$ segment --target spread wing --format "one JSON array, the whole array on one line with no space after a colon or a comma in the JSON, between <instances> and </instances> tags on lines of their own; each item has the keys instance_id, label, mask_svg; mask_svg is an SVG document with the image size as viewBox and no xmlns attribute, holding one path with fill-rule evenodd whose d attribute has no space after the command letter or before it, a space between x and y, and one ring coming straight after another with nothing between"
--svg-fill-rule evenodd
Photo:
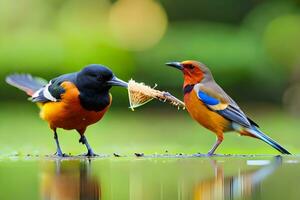
<instances>
[{"instance_id":1,"label":"spread wing","mask_svg":"<svg viewBox=\"0 0 300 200\"><path fill-rule=\"evenodd\" d=\"M199 100L203 102L209 109L221 115L225 118L231 121L239 124L245 127L251 127L251 125L259 126L256 123L249 119L247 117L235 102L220 88L218 86L217 89L206 87L200 84L195 86L195 89L197 93Z\"/></svg>"},{"instance_id":2,"label":"spread wing","mask_svg":"<svg viewBox=\"0 0 300 200\"><path fill-rule=\"evenodd\" d=\"M66 74L53 79L47 84L43 87L34 93L31 99L31 101L36 102L43 102L41 103L50 102L56 102L61 100L61 93L62 95L65 91L63 87L61 85L63 82L68 81L75 83L76 81L76 77L77 73L72 73L70 74Z\"/></svg>"}]
</instances>

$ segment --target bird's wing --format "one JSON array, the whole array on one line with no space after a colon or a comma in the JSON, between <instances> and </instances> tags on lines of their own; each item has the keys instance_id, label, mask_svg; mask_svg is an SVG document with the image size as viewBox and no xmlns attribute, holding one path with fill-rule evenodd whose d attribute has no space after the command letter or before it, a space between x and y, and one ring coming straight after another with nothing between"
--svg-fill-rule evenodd
<instances>
[{"instance_id":1,"label":"bird's wing","mask_svg":"<svg viewBox=\"0 0 300 200\"><path fill-rule=\"evenodd\" d=\"M62 95L65 91L65 90L61 85L63 82L68 81L75 83L76 81L76 73L69 73L71 74L66 74L53 79L49 81L50 82L34 93L33 97L32 95L31 101L36 102L44 102L42 103L49 102L56 102L61 100L61 93Z\"/></svg>"},{"instance_id":2,"label":"bird's wing","mask_svg":"<svg viewBox=\"0 0 300 200\"><path fill-rule=\"evenodd\" d=\"M24 91L30 96L31 96L38 90L43 87L47 84L47 81L39 77L33 77L32 75L28 74L14 74L7 76L6 79L5 79L7 83Z\"/></svg>"},{"instance_id":3,"label":"bird's wing","mask_svg":"<svg viewBox=\"0 0 300 200\"><path fill-rule=\"evenodd\" d=\"M197 94L199 100L203 102L209 109L219 114L225 118L229 120L239 124L245 127L251 127L251 123L243 112L233 100L221 89L214 90L214 88L207 87L201 84L197 84L194 88Z\"/></svg>"}]
</instances>

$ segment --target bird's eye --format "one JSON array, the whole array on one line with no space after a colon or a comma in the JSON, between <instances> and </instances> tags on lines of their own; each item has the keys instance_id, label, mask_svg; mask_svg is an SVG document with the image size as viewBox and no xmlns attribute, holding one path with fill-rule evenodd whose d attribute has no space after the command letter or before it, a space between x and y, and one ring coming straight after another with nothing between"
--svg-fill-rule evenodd
<instances>
[{"instance_id":1,"label":"bird's eye","mask_svg":"<svg viewBox=\"0 0 300 200\"><path fill-rule=\"evenodd\" d=\"M191 64L190 63L187 67L190 69L194 69L194 66Z\"/></svg>"}]
</instances>

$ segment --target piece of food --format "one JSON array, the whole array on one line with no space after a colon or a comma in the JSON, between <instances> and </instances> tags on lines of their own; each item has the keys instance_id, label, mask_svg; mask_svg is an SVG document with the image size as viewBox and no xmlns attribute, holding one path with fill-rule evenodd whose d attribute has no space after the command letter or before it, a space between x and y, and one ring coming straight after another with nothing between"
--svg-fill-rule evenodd
<instances>
[{"instance_id":1,"label":"piece of food","mask_svg":"<svg viewBox=\"0 0 300 200\"><path fill-rule=\"evenodd\" d=\"M138 83L131 79L128 83L128 93L129 97L130 107L132 110L147 103L153 99L157 99L161 101L167 102L174 106L178 107L178 110L180 107L184 109L185 108L185 104L181 101L167 92L161 91L154 89L156 85L152 88L148 86L143 83Z\"/></svg>"}]
</instances>

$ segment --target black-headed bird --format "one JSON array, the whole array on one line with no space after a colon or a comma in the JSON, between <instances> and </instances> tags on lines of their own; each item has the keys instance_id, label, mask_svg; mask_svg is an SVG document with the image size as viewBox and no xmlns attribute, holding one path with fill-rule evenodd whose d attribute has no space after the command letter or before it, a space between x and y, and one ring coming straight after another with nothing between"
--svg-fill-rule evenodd
<instances>
[{"instance_id":1,"label":"black-headed bird","mask_svg":"<svg viewBox=\"0 0 300 200\"><path fill-rule=\"evenodd\" d=\"M222 143L224 136L224 132L231 131L235 131L239 133L243 136L250 136L261 140L270 145L283 154L290 154L289 152L275 141L266 135L258 129L259 127L254 121L247 117L234 100L227 94L224 91L215 81L209 69L203 64L197 61L184 61L182 62L170 62L165 64L167 65L176 68L182 71L184 76L184 82L183 86L184 100L187 110L193 119L195 120L203 126L216 134L217 138L216 142L208 153L208 155L213 155L218 146Z\"/></svg>"},{"instance_id":2,"label":"black-headed bird","mask_svg":"<svg viewBox=\"0 0 300 200\"><path fill-rule=\"evenodd\" d=\"M57 149L56 156L64 156L60 146L57 134L57 128L60 128L68 130L75 129L80 135L79 142L85 145L87 149L87 156L94 156L96 155L89 144L84 134L88 126L97 122L102 118L111 105L112 97L109 91L112 86L116 86L127 87L127 83L117 78L109 68L98 64L92 64L83 68L81 71L62 75L53 79L49 83L38 77L34 77L29 74L14 74L6 77L6 82L11 85L16 87L26 92L31 97L30 100L38 104L40 108L40 117L49 123L50 128L53 130Z\"/></svg>"}]
</instances>

